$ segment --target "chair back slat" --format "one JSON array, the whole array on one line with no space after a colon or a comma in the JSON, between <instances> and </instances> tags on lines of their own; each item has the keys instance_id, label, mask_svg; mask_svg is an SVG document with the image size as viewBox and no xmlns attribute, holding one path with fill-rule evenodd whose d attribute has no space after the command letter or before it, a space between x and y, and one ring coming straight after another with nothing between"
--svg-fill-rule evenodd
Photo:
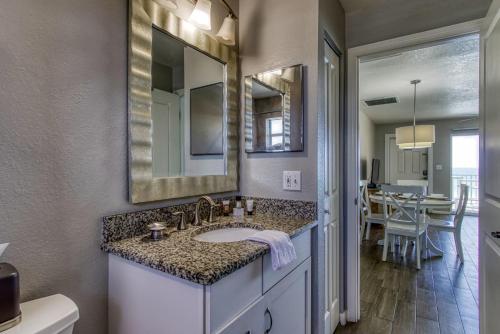
<instances>
[{"instance_id":1,"label":"chair back slat","mask_svg":"<svg viewBox=\"0 0 500 334\"><path fill-rule=\"evenodd\" d=\"M460 198L456 213L454 219L454 224L456 229L460 229L462 224L463 220L466 210L468 200L469 192L469 186L465 184L461 184L460 187Z\"/></svg>"},{"instance_id":2,"label":"chair back slat","mask_svg":"<svg viewBox=\"0 0 500 334\"><path fill-rule=\"evenodd\" d=\"M422 224L421 215L421 210L420 205L423 197L424 189L419 186L384 185L382 186L384 206L384 217L385 223L392 222L400 224L414 225L416 230L415 232L418 234ZM401 193L409 194L409 196L403 200L397 199L395 195ZM407 204L411 201L415 201L414 208L409 208ZM395 209L389 216L388 209L389 205Z\"/></svg>"}]
</instances>

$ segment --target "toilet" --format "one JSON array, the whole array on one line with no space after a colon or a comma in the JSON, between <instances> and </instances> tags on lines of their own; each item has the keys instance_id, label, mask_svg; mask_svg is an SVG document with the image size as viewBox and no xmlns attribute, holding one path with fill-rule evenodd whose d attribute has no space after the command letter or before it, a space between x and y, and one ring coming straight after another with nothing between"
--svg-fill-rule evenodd
<instances>
[{"instance_id":1,"label":"toilet","mask_svg":"<svg viewBox=\"0 0 500 334\"><path fill-rule=\"evenodd\" d=\"M0 334L71 334L75 323L79 318L79 313L77 305L69 298L60 294L50 296L26 302L21 304L22 320L19 324Z\"/></svg>"}]
</instances>

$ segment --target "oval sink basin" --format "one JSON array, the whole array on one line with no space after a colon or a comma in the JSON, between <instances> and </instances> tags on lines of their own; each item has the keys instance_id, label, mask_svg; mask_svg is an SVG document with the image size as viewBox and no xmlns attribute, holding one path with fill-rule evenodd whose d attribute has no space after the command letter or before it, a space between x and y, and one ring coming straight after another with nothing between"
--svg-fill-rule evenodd
<instances>
[{"instance_id":1,"label":"oval sink basin","mask_svg":"<svg viewBox=\"0 0 500 334\"><path fill-rule=\"evenodd\" d=\"M232 242L236 242L245 240L245 239L250 236L263 229L259 225L245 224L222 224L220 225L212 225L206 226L194 231L193 239L199 241L217 243Z\"/></svg>"}]
</instances>

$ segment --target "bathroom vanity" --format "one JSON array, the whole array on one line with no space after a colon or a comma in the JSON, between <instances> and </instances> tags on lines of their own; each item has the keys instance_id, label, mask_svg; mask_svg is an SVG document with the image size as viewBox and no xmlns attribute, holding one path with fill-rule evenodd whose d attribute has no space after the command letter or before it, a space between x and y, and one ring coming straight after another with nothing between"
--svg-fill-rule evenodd
<instances>
[{"instance_id":1,"label":"bathroom vanity","mask_svg":"<svg viewBox=\"0 0 500 334\"><path fill-rule=\"evenodd\" d=\"M310 333L311 327L311 229L314 225L313 221L258 215L244 222L258 225L265 229L276 229L290 234L297 253L297 260L275 272L272 268L268 246L250 241L223 243L198 241L193 238L199 228L191 227L187 230L173 233L163 240L155 242L147 241L147 237L143 235L102 244L102 248L109 253L109 334L162 333L188 334L207 333L302 333ZM218 224L233 224L232 218L221 218Z\"/></svg>"}]
</instances>

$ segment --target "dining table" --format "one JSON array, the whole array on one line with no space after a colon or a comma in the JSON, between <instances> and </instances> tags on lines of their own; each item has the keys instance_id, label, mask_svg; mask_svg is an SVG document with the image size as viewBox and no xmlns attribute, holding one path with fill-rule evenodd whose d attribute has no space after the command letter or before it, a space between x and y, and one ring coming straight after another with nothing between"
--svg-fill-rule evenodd
<instances>
[{"instance_id":1,"label":"dining table","mask_svg":"<svg viewBox=\"0 0 500 334\"><path fill-rule=\"evenodd\" d=\"M393 198L386 196L385 203L383 194L381 192L370 195L370 200L374 203L391 206L396 206L396 204L404 208L411 208L415 209L417 205L417 201L413 199L408 200L408 198L403 195L396 196ZM446 197L430 196L425 196L424 200L421 200L419 205L421 209L424 213L430 210L447 210L454 204L454 200L450 200ZM430 250L435 254L439 256L443 256L443 251L434 244L427 234L427 242ZM383 245L383 240L379 240L379 244ZM395 203L396 200L399 203Z\"/></svg>"}]
</instances>

